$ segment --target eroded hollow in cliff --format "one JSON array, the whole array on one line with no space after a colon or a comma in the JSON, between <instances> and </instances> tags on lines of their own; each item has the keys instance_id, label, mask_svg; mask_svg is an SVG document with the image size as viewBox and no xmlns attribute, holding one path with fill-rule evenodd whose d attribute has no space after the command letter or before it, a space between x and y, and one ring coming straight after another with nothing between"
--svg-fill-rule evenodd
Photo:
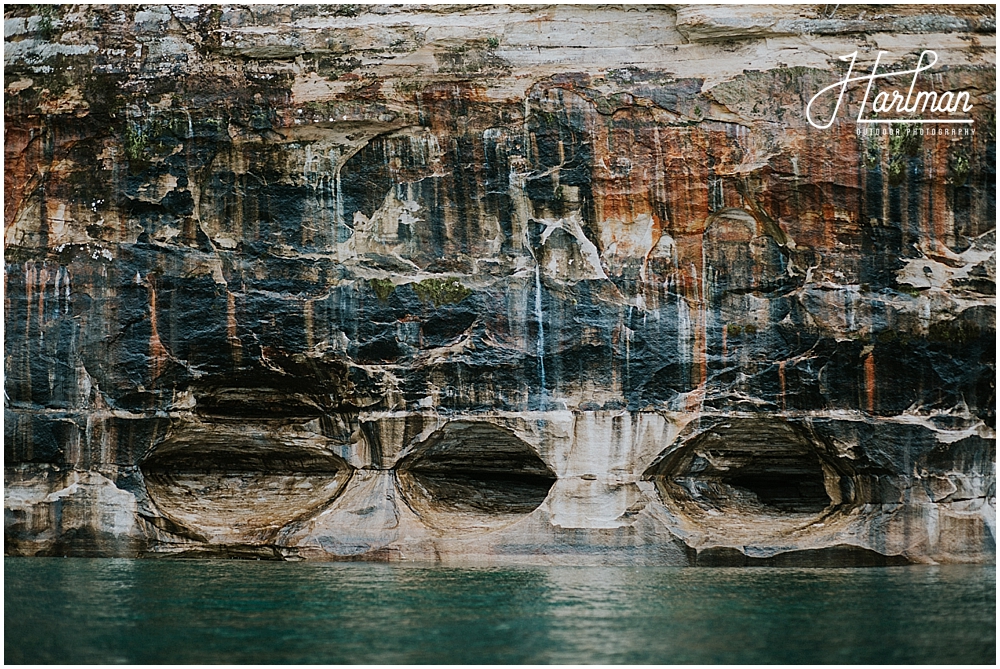
<instances>
[{"instance_id":1,"label":"eroded hollow in cliff","mask_svg":"<svg viewBox=\"0 0 1000 669\"><path fill-rule=\"evenodd\" d=\"M406 501L427 524L440 529L490 529L507 524L536 509L545 499L556 477L530 446L507 429L487 423L456 423L449 424L437 432L400 463L399 479Z\"/></svg>"},{"instance_id":2,"label":"eroded hollow in cliff","mask_svg":"<svg viewBox=\"0 0 1000 669\"><path fill-rule=\"evenodd\" d=\"M271 438L264 434L218 429L183 434L163 442L141 465L148 493L158 509L173 525L166 524L168 529L211 543L238 544L266 542L284 525L317 509L338 495L354 470L342 459L312 444Z\"/></svg>"},{"instance_id":3,"label":"eroded hollow in cliff","mask_svg":"<svg viewBox=\"0 0 1000 669\"><path fill-rule=\"evenodd\" d=\"M646 473L655 481L663 500L681 514L696 523L739 534L744 530L754 533L764 527L766 532L780 532L809 524L841 502L841 476L831 463L825 461L817 447L801 429L779 419L734 419L695 436Z\"/></svg>"}]
</instances>

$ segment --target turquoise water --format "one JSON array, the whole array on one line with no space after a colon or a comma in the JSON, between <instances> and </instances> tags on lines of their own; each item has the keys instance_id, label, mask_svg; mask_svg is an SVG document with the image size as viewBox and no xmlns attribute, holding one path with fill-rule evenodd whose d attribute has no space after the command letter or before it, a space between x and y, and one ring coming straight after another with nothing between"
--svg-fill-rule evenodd
<instances>
[{"instance_id":1,"label":"turquoise water","mask_svg":"<svg viewBox=\"0 0 1000 669\"><path fill-rule=\"evenodd\" d=\"M994 567L907 567L872 569L828 569L597 567L448 568L356 563L296 563L114 559L4 558L5 659L7 663L845 663L994 663L996 648L996 573Z\"/></svg>"}]
</instances>

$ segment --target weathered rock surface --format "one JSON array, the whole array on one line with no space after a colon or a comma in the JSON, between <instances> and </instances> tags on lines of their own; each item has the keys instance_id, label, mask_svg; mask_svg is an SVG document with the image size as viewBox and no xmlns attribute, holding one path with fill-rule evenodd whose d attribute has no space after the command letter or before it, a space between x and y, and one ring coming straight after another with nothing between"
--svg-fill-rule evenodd
<instances>
[{"instance_id":1,"label":"weathered rock surface","mask_svg":"<svg viewBox=\"0 0 1000 669\"><path fill-rule=\"evenodd\" d=\"M5 8L5 552L9 555L212 555L286 558L667 564L874 564L995 560L995 336L996 102L994 9L947 6L670 7L524 6L22 6ZM854 118L865 90L848 88L844 113L824 131L807 124L805 106L816 92L843 77L852 51L868 69L880 49L885 67L912 67L924 48L940 57L920 86L968 93L972 133L859 135Z\"/></svg>"}]
</instances>

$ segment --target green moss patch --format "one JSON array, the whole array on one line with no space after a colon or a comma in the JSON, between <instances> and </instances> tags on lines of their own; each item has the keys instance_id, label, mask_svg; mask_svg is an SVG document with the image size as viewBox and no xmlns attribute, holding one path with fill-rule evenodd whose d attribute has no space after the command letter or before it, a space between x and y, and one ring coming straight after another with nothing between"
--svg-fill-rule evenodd
<instances>
[{"instance_id":1,"label":"green moss patch","mask_svg":"<svg viewBox=\"0 0 1000 669\"><path fill-rule=\"evenodd\" d=\"M369 285L380 302L385 302L391 295L394 291L396 286L391 280L374 278L369 280Z\"/></svg>"},{"instance_id":2,"label":"green moss patch","mask_svg":"<svg viewBox=\"0 0 1000 669\"><path fill-rule=\"evenodd\" d=\"M459 303L473 292L461 284L457 279L426 279L412 285L413 289L421 301L432 302L436 307L446 304Z\"/></svg>"}]
</instances>

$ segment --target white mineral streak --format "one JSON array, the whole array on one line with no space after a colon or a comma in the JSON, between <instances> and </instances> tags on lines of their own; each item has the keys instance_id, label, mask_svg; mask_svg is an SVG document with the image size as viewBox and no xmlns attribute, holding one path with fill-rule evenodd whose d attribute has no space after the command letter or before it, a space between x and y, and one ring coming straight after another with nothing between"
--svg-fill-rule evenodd
<instances>
[{"instance_id":1,"label":"white mineral streak","mask_svg":"<svg viewBox=\"0 0 1000 669\"><path fill-rule=\"evenodd\" d=\"M115 486L114 482L100 473L92 471L70 471L51 480L26 479L6 484L4 494L5 508L10 512L24 514L52 527L53 538L57 535L66 532L96 528L114 537L127 538L139 537L143 534L137 516L137 502L134 495Z\"/></svg>"}]
</instances>

